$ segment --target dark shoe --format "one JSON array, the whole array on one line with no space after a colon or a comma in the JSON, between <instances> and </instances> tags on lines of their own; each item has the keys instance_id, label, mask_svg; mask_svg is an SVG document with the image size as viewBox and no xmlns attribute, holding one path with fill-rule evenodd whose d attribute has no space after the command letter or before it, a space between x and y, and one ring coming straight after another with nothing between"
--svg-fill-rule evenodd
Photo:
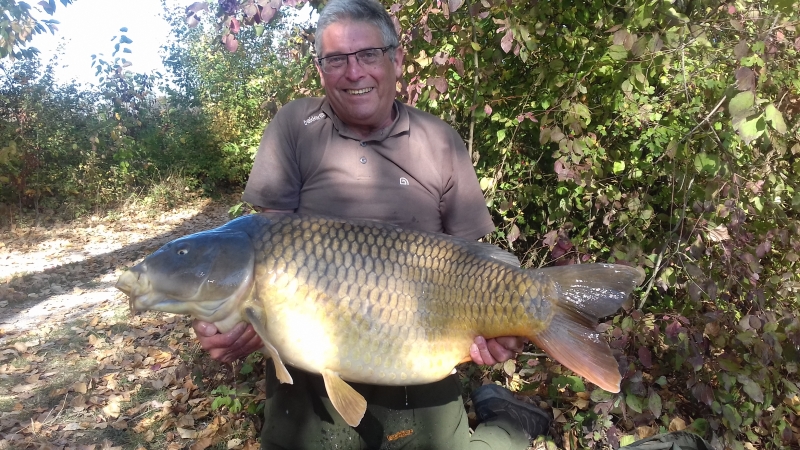
<instances>
[{"instance_id":1,"label":"dark shoe","mask_svg":"<svg viewBox=\"0 0 800 450\"><path fill-rule=\"evenodd\" d=\"M536 406L516 399L512 393L506 389L494 384L487 384L476 389L471 396L477 417L481 423L489 423L495 420L501 419L523 430L531 439L548 432L552 418L550 414Z\"/></svg>"}]
</instances>

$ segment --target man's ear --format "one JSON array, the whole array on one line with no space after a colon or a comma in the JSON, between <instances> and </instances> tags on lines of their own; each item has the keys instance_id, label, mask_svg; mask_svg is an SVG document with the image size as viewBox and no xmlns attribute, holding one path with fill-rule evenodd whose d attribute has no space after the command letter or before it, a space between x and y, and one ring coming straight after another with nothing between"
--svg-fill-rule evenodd
<instances>
[{"instance_id":1,"label":"man's ear","mask_svg":"<svg viewBox=\"0 0 800 450\"><path fill-rule=\"evenodd\" d=\"M404 59L404 53L402 48L399 47L394 50L395 54L394 55L394 62L396 78L399 80L402 76L403 65Z\"/></svg>"}]
</instances>

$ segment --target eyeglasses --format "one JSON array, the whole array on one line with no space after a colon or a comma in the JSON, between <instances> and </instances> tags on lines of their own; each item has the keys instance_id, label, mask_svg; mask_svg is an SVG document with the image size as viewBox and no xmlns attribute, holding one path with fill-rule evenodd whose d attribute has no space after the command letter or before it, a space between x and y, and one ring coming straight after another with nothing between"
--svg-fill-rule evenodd
<instances>
[{"instance_id":1,"label":"eyeglasses","mask_svg":"<svg viewBox=\"0 0 800 450\"><path fill-rule=\"evenodd\" d=\"M318 58L317 61L322 71L327 74L337 74L343 72L347 65L350 55L355 55L356 60L361 66L366 68L376 65L384 54L388 51L394 48L394 46L388 46L381 48L373 48L365 49L355 52L343 54L339 54L326 57Z\"/></svg>"}]
</instances>

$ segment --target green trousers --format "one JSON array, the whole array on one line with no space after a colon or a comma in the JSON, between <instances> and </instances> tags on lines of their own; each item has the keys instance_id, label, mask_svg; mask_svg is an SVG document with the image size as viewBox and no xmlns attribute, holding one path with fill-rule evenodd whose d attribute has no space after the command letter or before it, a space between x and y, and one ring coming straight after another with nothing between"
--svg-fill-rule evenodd
<instances>
[{"instance_id":1,"label":"green trousers","mask_svg":"<svg viewBox=\"0 0 800 450\"><path fill-rule=\"evenodd\" d=\"M502 421L479 425L471 436L460 390L460 384L454 375L433 384L405 387L377 386L352 383L353 387L364 396L368 403L367 411L359 426L354 428L346 424L333 407L326 393L321 376L289 368L294 384L280 384L275 377L273 364L268 363L266 389L265 420L261 436L262 450L356 449L393 450L397 449L416 450L449 449L486 450L523 450L529 447L529 441L522 431Z\"/></svg>"}]
</instances>

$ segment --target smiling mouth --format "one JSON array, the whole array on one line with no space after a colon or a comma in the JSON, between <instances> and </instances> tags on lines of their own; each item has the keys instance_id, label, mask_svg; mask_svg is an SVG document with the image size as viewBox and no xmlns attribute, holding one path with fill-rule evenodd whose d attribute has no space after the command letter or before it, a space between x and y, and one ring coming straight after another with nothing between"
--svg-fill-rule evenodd
<instances>
[{"instance_id":1,"label":"smiling mouth","mask_svg":"<svg viewBox=\"0 0 800 450\"><path fill-rule=\"evenodd\" d=\"M370 92L374 89L372 88L365 88L361 89L353 90L349 89L345 91L351 95L362 95Z\"/></svg>"}]
</instances>

